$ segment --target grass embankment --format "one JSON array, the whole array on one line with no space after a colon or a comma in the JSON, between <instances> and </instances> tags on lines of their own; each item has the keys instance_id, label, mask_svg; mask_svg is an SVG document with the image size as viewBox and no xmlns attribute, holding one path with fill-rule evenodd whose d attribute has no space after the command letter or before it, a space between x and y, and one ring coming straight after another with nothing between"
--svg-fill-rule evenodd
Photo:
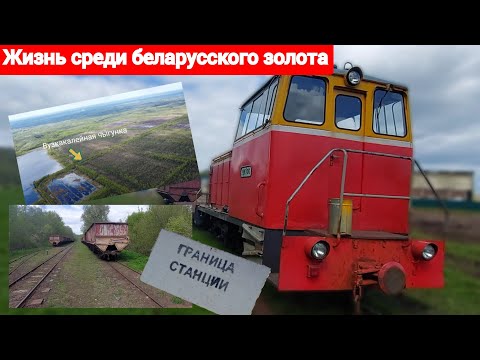
<instances>
[{"instance_id":1,"label":"grass embankment","mask_svg":"<svg viewBox=\"0 0 480 360\"><path fill-rule=\"evenodd\" d=\"M13 261L22 257L23 256L31 254L40 250L50 249L52 247L50 246L42 246L42 247L27 249L22 249L11 251L9 255L9 263Z\"/></svg>"},{"instance_id":2,"label":"grass embankment","mask_svg":"<svg viewBox=\"0 0 480 360\"><path fill-rule=\"evenodd\" d=\"M139 272L142 272L148 261L148 256L143 255L133 251L125 250L123 251L122 251L118 257L118 261L122 262L123 263L130 268Z\"/></svg>"},{"instance_id":3,"label":"grass embankment","mask_svg":"<svg viewBox=\"0 0 480 360\"><path fill-rule=\"evenodd\" d=\"M131 193L121 195L113 196L107 198L97 199L96 200L88 199L88 201L81 201L79 204L86 202L89 204L116 205L136 205L140 204L147 205L165 205L163 198L156 192L156 188L144 191Z\"/></svg>"}]
</instances>

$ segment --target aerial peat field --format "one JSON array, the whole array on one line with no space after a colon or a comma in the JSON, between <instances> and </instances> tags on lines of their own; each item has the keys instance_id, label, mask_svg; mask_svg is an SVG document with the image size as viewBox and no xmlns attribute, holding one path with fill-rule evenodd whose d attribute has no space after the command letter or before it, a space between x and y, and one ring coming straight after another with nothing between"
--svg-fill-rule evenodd
<instances>
[{"instance_id":1,"label":"aerial peat field","mask_svg":"<svg viewBox=\"0 0 480 360\"><path fill-rule=\"evenodd\" d=\"M185 102L182 91L178 91L128 101L76 109L45 119L41 117L30 120L23 120L12 123L12 128L17 158L19 165L25 197L28 204L63 204L88 203L88 201L145 190L194 179L199 177L193 142ZM80 137L90 140L45 149L44 145ZM74 159L71 149L83 158L79 161Z\"/></svg>"}]
</instances>

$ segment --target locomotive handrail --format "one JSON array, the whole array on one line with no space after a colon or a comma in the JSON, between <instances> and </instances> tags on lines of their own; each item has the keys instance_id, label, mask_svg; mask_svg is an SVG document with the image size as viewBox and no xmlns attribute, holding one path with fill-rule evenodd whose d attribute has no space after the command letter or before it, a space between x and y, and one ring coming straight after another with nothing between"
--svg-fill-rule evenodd
<instances>
[{"instance_id":1,"label":"locomotive handrail","mask_svg":"<svg viewBox=\"0 0 480 360\"><path fill-rule=\"evenodd\" d=\"M286 236L289 208L291 202L308 180L324 161L335 152L340 151L344 154L343 161L341 182L340 191L340 206L342 206L344 196L350 196L382 198L410 200L410 196L386 195L378 194L346 193L344 191L347 164L348 160L348 152L379 156L402 159L413 161L413 158L408 156L396 155L385 153L366 151L362 150L346 149L335 148L329 151L312 169L292 194L287 201L284 220L283 235ZM340 212L338 223L337 236L338 238L340 236L339 231L342 218L342 210Z\"/></svg>"},{"instance_id":2,"label":"locomotive handrail","mask_svg":"<svg viewBox=\"0 0 480 360\"><path fill-rule=\"evenodd\" d=\"M283 236L285 236L287 227L289 208L290 203L308 180L323 162L335 152L339 151L343 152L345 160L343 164L342 174L341 189L341 194L340 203L343 204L344 177L345 173L346 165L348 157L347 151L344 149L336 148L329 151L312 169L307 175L297 188L292 194L287 201L284 219Z\"/></svg>"},{"instance_id":3,"label":"locomotive handrail","mask_svg":"<svg viewBox=\"0 0 480 360\"><path fill-rule=\"evenodd\" d=\"M444 202L438 194L433 186L424 172L422 168L416 159L414 159L414 162L417 167L429 186L437 200L438 200L442 208L443 208L445 220L444 221L444 233L446 233L449 220L449 212L448 208Z\"/></svg>"}]
</instances>

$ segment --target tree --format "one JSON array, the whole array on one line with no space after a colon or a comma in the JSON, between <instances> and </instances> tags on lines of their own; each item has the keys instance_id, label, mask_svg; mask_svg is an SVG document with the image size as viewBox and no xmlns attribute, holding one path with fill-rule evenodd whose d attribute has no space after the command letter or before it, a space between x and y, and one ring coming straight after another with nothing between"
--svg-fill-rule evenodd
<instances>
[{"instance_id":1,"label":"tree","mask_svg":"<svg viewBox=\"0 0 480 360\"><path fill-rule=\"evenodd\" d=\"M81 218L83 222L82 229L83 234L94 222L109 222L108 216L110 209L108 205L84 205L83 208L83 213Z\"/></svg>"},{"instance_id":2,"label":"tree","mask_svg":"<svg viewBox=\"0 0 480 360\"><path fill-rule=\"evenodd\" d=\"M11 250L49 246L48 238L52 235L59 235L74 238L74 234L71 228L65 224L59 214L53 211L46 211L41 208L33 206L17 205L15 206L10 206L9 228L10 242L9 246Z\"/></svg>"}]
</instances>

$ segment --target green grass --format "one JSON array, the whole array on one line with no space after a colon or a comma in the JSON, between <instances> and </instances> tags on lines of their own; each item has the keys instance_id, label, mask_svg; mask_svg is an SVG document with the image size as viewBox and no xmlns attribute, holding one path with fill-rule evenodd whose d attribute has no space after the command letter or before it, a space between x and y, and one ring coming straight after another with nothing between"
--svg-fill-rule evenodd
<instances>
[{"instance_id":1,"label":"green grass","mask_svg":"<svg viewBox=\"0 0 480 360\"><path fill-rule=\"evenodd\" d=\"M224 246L222 242L221 242L217 239L209 232L205 230L197 228L198 227L193 226L192 231L192 238L195 240L212 247L217 248L224 251L231 252L231 251Z\"/></svg>"},{"instance_id":2,"label":"green grass","mask_svg":"<svg viewBox=\"0 0 480 360\"><path fill-rule=\"evenodd\" d=\"M120 261L132 269L137 271L142 272L148 261L148 256L143 255L133 251L127 250L123 250L118 257L118 261Z\"/></svg>"},{"instance_id":3,"label":"green grass","mask_svg":"<svg viewBox=\"0 0 480 360\"><path fill-rule=\"evenodd\" d=\"M40 250L46 249L50 249L52 247L50 246L44 246L42 247L26 249L21 249L10 251L9 258L9 262L21 257L22 256L36 252Z\"/></svg>"},{"instance_id":4,"label":"green grass","mask_svg":"<svg viewBox=\"0 0 480 360\"><path fill-rule=\"evenodd\" d=\"M177 304L183 304L184 302L181 298L174 296L172 296L171 299L172 303Z\"/></svg>"},{"instance_id":5,"label":"green grass","mask_svg":"<svg viewBox=\"0 0 480 360\"><path fill-rule=\"evenodd\" d=\"M156 189L145 190L147 191L135 192L116 196L112 196L107 198L92 200L88 200L88 204L93 204L116 205L135 205L139 204L148 205L166 205L163 199L156 191Z\"/></svg>"},{"instance_id":6,"label":"green grass","mask_svg":"<svg viewBox=\"0 0 480 360\"><path fill-rule=\"evenodd\" d=\"M445 285L444 289L418 290L409 291L408 296L418 300L429 305L430 308L427 313L442 314L480 314L480 279L471 276L458 269L454 263L447 262L445 269Z\"/></svg>"},{"instance_id":7,"label":"green grass","mask_svg":"<svg viewBox=\"0 0 480 360\"><path fill-rule=\"evenodd\" d=\"M460 243L453 241L446 241L445 245L447 254L451 254L455 256L455 257L459 257L465 260L475 261L480 262L480 241L478 244L466 243Z\"/></svg>"}]
</instances>

